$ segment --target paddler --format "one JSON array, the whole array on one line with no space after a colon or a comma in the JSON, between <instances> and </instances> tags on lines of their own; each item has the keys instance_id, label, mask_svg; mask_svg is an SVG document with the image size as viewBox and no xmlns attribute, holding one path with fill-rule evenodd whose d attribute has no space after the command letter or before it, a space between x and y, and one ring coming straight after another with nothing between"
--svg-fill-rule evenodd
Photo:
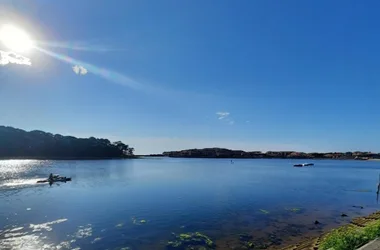
<instances>
[{"instance_id":1,"label":"paddler","mask_svg":"<svg viewBox=\"0 0 380 250\"><path fill-rule=\"evenodd\" d=\"M48 179L50 180L48 181L53 181L53 174L51 172Z\"/></svg>"}]
</instances>

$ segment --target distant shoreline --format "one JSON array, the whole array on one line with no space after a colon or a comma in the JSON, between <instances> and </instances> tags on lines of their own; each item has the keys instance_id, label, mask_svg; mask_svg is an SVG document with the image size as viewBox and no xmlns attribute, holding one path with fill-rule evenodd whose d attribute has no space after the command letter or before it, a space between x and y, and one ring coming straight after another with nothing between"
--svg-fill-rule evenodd
<instances>
[{"instance_id":1,"label":"distant shoreline","mask_svg":"<svg viewBox=\"0 0 380 250\"><path fill-rule=\"evenodd\" d=\"M335 152L319 153L317 152L309 153L293 151L269 151L265 152L257 151L252 151L234 150L222 148L206 148L202 149L189 149L185 150L164 152L161 154L153 154L149 156L165 156L175 158L217 158L240 159L300 159L308 160L317 159L323 159L346 160L380 160L380 153L364 152L357 151L353 152Z\"/></svg>"},{"instance_id":2,"label":"distant shoreline","mask_svg":"<svg viewBox=\"0 0 380 250\"><path fill-rule=\"evenodd\" d=\"M153 157L159 158L157 157L164 158L174 158L195 159L218 159L235 160L242 159L253 160L258 159L256 160L271 159L278 159L287 160L285 159L294 160L332 160L343 161L347 160L362 161L380 161L380 159L363 159L343 158L294 158L290 157L286 158L280 157L276 158L276 157L267 158L263 157L260 158L256 157L248 158L250 157L195 157L191 156L191 157L182 156L178 157L174 156L158 155L141 155L141 157L148 157L155 158Z\"/></svg>"}]
</instances>

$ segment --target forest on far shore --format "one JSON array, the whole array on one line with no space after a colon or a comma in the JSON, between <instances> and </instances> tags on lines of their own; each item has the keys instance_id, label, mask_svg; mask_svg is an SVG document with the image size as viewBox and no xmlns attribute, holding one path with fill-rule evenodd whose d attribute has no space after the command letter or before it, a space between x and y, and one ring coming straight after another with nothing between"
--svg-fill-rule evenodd
<instances>
[{"instance_id":1,"label":"forest on far shore","mask_svg":"<svg viewBox=\"0 0 380 250\"><path fill-rule=\"evenodd\" d=\"M132 148L120 141L111 143L108 139L99 139L94 137L86 138L78 138L71 136L65 136L58 134L54 134L37 130L28 132L23 130L11 127L0 126L0 158L6 159L4 158L45 159L88 159L127 158L134 157L134 148Z\"/></svg>"}]
</instances>

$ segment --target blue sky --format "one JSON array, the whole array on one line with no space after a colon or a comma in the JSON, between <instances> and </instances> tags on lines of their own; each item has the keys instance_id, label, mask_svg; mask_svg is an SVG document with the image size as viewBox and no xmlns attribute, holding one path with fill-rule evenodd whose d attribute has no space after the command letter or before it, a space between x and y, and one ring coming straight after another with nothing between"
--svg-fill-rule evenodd
<instances>
[{"instance_id":1,"label":"blue sky","mask_svg":"<svg viewBox=\"0 0 380 250\"><path fill-rule=\"evenodd\" d=\"M68 135L104 137L125 142L135 147L137 153L158 153L167 150L215 146L249 150L347 151L351 150L380 151L379 51L380 35L378 31L380 1L203 1L197 0L187 1L127 1L123 0L99 1L2 0L0 4L0 24L11 23L23 29L38 42L38 48L21 55L30 58L32 65L8 64L0 67L0 124L13 126L28 130L37 129ZM84 76L73 71L75 64L88 71Z\"/></svg>"}]
</instances>

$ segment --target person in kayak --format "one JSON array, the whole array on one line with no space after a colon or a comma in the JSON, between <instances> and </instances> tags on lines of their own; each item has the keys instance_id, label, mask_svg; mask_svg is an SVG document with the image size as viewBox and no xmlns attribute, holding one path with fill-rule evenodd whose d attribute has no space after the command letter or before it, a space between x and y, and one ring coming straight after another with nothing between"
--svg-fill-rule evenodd
<instances>
[{"instance_id":1,"label":"person in kayak","mask_svg":"<svg viewBox=\"0 0 380 250\"><path fill-rule=\"evenodd\" d=\"M48 179L50 180L48 181L53 181L53 174L51 172Z\"/></svg>"}]
</instances>

